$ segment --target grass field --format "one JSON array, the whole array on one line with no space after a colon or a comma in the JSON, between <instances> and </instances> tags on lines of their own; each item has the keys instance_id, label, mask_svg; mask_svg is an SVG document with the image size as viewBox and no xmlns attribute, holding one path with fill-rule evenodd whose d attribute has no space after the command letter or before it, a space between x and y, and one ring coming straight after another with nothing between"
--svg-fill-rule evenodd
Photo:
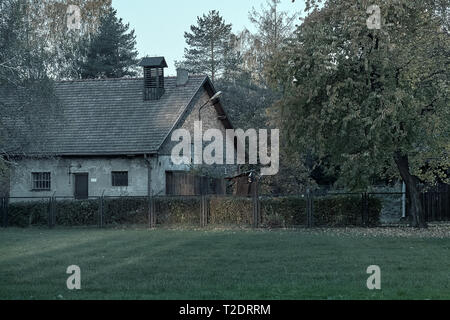
<instances>
[{"instance_id":1,"label":"grass field","mask_svg":"<svg viewBox=\"0 0 450 320\"><path fill-rule=\"evenodd\" d=\"M0 299L230 299L450 299L450 238L405 237L351 232L315 231L300 230L296 231L190 230L150 230L138 229L116 230L80 229L12 229L0 229ZM369 291L366 286L366 270L369 265L380 265L382 273L381 277L382 291ZM78 265L81 269L82 290L69 291L66 286L66 268L70 265Z\"/></svg>"}]
</instances>

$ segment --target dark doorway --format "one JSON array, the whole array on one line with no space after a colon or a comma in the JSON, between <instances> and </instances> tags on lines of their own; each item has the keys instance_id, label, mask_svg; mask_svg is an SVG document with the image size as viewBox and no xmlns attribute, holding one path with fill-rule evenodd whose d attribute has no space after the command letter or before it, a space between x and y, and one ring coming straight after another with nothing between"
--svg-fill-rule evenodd
<instances>
[{"instance_id":1,"label":"dark doorway","mask_svg":"<svg viewBox=\"0 0 450 320\"><path fill-rule=\"evenodd\" d=\"M86 173L84 174L75 174L75 199L80 200L88 199L88 194L89 196L88 189L88 174Z\"/></svg>"}]
</instances>

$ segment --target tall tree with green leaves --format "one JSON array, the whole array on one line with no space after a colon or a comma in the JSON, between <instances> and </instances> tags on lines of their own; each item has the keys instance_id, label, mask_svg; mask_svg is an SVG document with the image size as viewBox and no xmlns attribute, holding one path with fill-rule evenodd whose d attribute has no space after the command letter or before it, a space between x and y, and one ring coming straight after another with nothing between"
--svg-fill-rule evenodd
<instances>
[{"instance_id":1,"label":"tall tree with green leaves","mask_svg":"<svg viewBox=\"0 0 450 320\"><path fill-rule=\"evenodd\" d=\"M100 24L97 32L92 37L88 45L86 61L82 63L82 70L81 74L82 78L118 78L128 76L135 76L137 73L138 53L136 49L136 38L134 30L129 31L129 24L124 24L121 18L117 18L117 11L111 8L100 20Z\"/></svg>"},{"instance_id":2,"label":"tall tree with green leaves","mask_svg":"<svg viewBox=\"0 0 450 320\"><path fill-rule=\"evenodd\" d=\"M26 7L27 22L33 32L28 32L28 40L31 44L35 39L47 56L46 61L46 67L48 76L55 79L80 78L80 63L85 60L86 54L87 42L93 34L97 32L101 18L111 7L111 0L27 0L23 2ZM79 10L79 29L69 29L69 23L74 16L70 16L71 10L75 5Z\"/></svg>"},{"instance_id":3,"label":"tall tree with green leaves","mask_svg":"<svg viewBox=\"0 0 450 320\"><path fill-rule=\"evenodd\" d=\"M26 0L0 0L0 171L5 168L4 163L8 163L10 154L24 154L27 145L37 145L45 143L42 136L43 128L58 115L57 101L53 88L53 81L48 75L48 67L52 60L45 48L47 41L33 26L30 17L30 2Z\"/></svg>"},{"instance_id":4,"label":"tall tree with green leaves","mask_svg":"<svg viewBox=\"0 0 450 320\"><path fill-rule=\"evenodd\" d=\"M280 124L288 134L287 139L292 150L299 151L311 150L320 160L326 158L333 165L340 168L340 182L355 188L368 186L372 176L401 177L407 186L411 212L411 225L415 227L427 227L420 201L421 185L432 185L439 181L449 182L450 158L450 133L449 78L450 40L448 26L449 0L328 0L317 6L320 1L307 1L309 15L296 32L296 37L272 63L270 73L273 84L284 89L284 98L277 104L280 109Z\"/></svg>"},{"instance_id":5,"label":"tall tree with green leaves","mask_svg":"<svg viewBox=\"0 0 450 320\"><path fill-rule=\"evenodd\" d=\"M238 59L232 48L233 37L231 24L226 24L223 18L218 11L212 10L209 13L197 18L197 25L191 25L190 32L185 32L185 39L188 46L185 50L184 60L181 64L193 73L204 73L208 74L213 82L225 71L235 68Z\"/></svg>"},{"instance_id":6,"label":"tall tree with green leaves","mask_svg":"<svg viewBox=\"0 0 450 320\"><path fill-rule=\"evenodd\" d=\"M264 75L264 66L271 58L282 50L283 46L293 33L293 23L296 18L296 14L291 15L287 12L279 10L280 0L269 0L258 12L254 7L249 14L249 21L255 25L257 31L253 34L247 28L236 35L230 44L240 56L238 72L217 82L218 88L225 92L224 100L234 123L239 127L245 128L266 127L267 123L266 109L273 104L277 96L276 92L267 86Z\"/></svg>"},{"instance_id":7,"label":"tall tree with green leaves","mask_svg":"<svg viewBox=\"0 0 450 320\"><path fill-rule=\"evenodd\" d=\"M254 26L256 31L253 33L245 29L237 35L236 46L235 50L240 53L240 73L227 80L221 80L217 83L217 87L224 92L224 104L234 125L239 128L267 128L272 127L269 121L267 110L279 97L278 91L267 86L265 68L271 58L280 52L288 39L293 36L294 25L297 15L286 12L279 9L280 0L269 0L257 11L254 7L249 14L249 20ZM262 192L276 194L289 194L301 192L307 186L311 186L307 168L304 164L302 159L284 152L280 156L280 171L276 176L266 177L261 181Z\"/></svg>"},{"instance_id":8,"label":"tall tree with green leaves","mask_svg":"<svg viewBox=\"0 0 450 320\"><path fill-rule=\"evenodd\" d=\"M102 17L111 10L111 0L64 0L60 1L50 0L40 0L42 10L35 10L38 19L35 19L35 28L41 29L48 35L49 49L55 52L55 62L53 65L52 76L58 79L78 79L82 77L83 64L87 59L87 52L90 39L98 32ZM79 29L68 29L68 23L74 16L70 9L70 5L79 7L80 12Z\"/></svg>"}]
</instances>

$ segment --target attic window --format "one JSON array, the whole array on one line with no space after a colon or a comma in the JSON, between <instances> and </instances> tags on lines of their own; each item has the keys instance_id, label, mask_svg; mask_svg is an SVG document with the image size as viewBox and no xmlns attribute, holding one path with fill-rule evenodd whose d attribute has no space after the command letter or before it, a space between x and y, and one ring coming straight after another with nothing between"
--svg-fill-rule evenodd
<instances>
[{"instance_id":1,"label":"attic window","mask_svg":"<svg viewBox=\"0 0 450 320\"><path fill-rule=\"evenodd\" d=\"M128 172L124 171L122 172L118 172L112 172L112 186L115 187L127 187L128 185Z\"/></svg>"},{"instance_id":2,"label":"attic window","mask_svg":"<svg viewBox=\"0 0 450 320\"><path fill-rule=\"evenodd\" d=\"M51 173L49 172L36 172L32 173L32 189L35 191L50 191L51 189Z\"/></svg>"}]
</instances>

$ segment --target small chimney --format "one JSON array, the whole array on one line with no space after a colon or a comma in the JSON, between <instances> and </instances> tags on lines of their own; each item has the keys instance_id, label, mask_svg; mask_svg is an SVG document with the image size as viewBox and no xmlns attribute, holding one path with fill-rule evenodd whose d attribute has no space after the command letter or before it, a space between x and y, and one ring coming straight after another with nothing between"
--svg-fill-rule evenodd
<instances>
[{"instance_id":1,"label":"small chimney","mask_svg":"<svg viewBox=\"0 0 450 320\"><path fill-rule=\"evenodd\" d=\"M179 86L185 86L187 83L189 79L189 75L188 70L182 68L178 68L177 71L177 80L176 85Z\"/></svg>"},{"instance_id":2,"label":"small chimney","mask_svg":"<svg viewBox=\"0 0 450 320\"><path fill-rule=\"evenodd\" d=\"M147 57L142 59L140 66L142 66L144 70L144 86L143 95L145 101L152 100L159 100L165 91L164 82L164 68L168 67L164 57Z\"/></svg>"}]
</instances>

